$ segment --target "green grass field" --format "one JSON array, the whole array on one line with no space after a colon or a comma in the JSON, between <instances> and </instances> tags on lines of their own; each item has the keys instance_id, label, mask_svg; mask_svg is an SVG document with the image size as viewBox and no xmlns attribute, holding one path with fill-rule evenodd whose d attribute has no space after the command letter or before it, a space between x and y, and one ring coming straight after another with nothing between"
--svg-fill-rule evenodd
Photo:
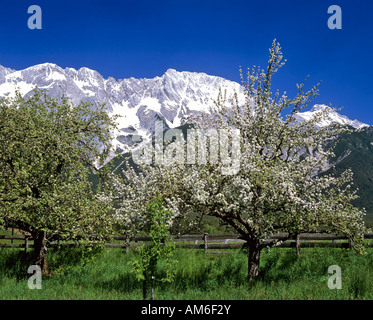
<instances>
[{"instance_id":1,"label":"green grass field","mask_svg":"<svg viewBox=\"0 0 373 320\"><path fill-rule=\"evenodd\" d=\"M277 249L262 252L261 265L262 274L258 280L249 284L246 279L247 273L247 256L242 252L235 250L226 254L216 255L180 249L175 253L178 261L175 281L171 284L157 283L155 289L155 298L175 300L179 299L194 300L288 299L320 299L325 300L334 299L373 299L373 249L367 249L367 254L360 256L348 250L329 248L311 248L303 249L300 257L297 257L294 249ZM122 249L108 249L86 250L79 248L71 248L58 251L51 249L48 254L50 274L42 278L42 289L29 289L27 284L28 280L27 269L30 264L20 249L1 248L0 253L0 299L72 299L77 300L98 299L113 300L142 299L142 284L136 281L128 263L135 255L131 252L127 254ZM342 290L329 290L327 283L330 276L327 271L330 265L339 265L342 271Z\"/></svg>"}]
</instances>

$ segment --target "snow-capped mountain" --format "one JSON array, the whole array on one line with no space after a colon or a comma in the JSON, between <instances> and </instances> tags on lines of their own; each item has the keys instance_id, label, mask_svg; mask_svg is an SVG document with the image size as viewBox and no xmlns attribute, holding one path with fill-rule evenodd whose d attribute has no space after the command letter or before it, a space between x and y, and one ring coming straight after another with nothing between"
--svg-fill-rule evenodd
<instances>
[{"instance_id":1,"label":"snow-capped mountain","mask_svg":"<svg viewBox=\"0 0 373 320\"><path fill-rule=\"evenodd\" d=\"M22 95L30 95L35 87L46 90L51 96L58 96L63 94L71 98L72 102L77 104L82 100L87 100L93 103L105 104L109 114L119 114L119 131L114 133L113 146L127 151L131 143L131 138L133 134L140 135L147 140L154 131L154 120L164 120L167 127L171 128L179 126L188 115L204 112L211 112L214 108L214 101L217 97L220 89L226 92L228 98L236 92L240 103L244 104L245 100L242 86L235 82L219 77L195 72L179 72L170 68L161 76L150 79L142 79L130 78L117 80L111 77L105 79L99 72L83 67L78 70L71 68L62 68L55 64L49 63L43 63L18 71L0 66L0 97L13 96L17 87ZM346 117L334 112L330 121L319 124L327 125L334 121L344 124L349 124L356 128L361 128L367 125L355 120L351 120ZM310 111L297 114L297 121L305 121L327 106L321 105L315 105Z\"/></svg>"},{"instance_id":2,"label":"snow-capped mountain","mask_svg":"<svg viewBox=\"0 0 373 320\"><path fill-rule=\"evenodd\" d=\"M227 96L233 95L236 91L243 100L242 88L238 83L219 77L208 75L204 73L186 72L181 72L171 69L167 70L162 76L149 79L139 79L131 78L116 80L111 77L105 79L96 71L86 68L76 70L72 68L63 69L55 64L47 63L33 66L23 70L17 71L0 66L0 96L14 95L16 87L23 96L29 94L36 86L41 89L46 89L50 95L55 96L64 94L72 99L72 103L78 103L82 100L86 100L100 104L105 103L109 114L118 114L122 117L118 119L120 131L115 134L114 144L126 151L126 143L131 135L135 133L144 137L149 136L154 130L154 120L162 119L169 128L180 126L184 118L189 115L204 112L208 112L214 108L214 101L217 97L220 89L227 91Z\"/></svg>"},{"instance_id":3,"label":"snow-capped mountain","mask_svg":"<svg viewBox=\"0 0 373 320\"><path fill-rule=\"evenodd\" d=\"M315 105L314 105L310 111L302 112L299 113L295 115L296 120L301 122L302 121L306 121L311 119L315 114L320 112L326 109L329 109L329 120L324 120L317 124L321 127L326 126L327 126L333 123L338 123L342 125L348 125L353 127L357 129L360 129L365 127L369 127L369 125L361 122L357 120L352 120L350 119L346 116L342 115L337 112L332 110L329 106L317 104Z\"/></svg>"}]
</instances>

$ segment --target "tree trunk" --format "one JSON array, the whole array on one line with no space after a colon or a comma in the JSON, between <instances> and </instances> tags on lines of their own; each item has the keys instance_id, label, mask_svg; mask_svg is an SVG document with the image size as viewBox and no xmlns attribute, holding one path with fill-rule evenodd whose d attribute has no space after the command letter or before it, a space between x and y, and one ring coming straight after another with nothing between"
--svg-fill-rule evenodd
<instances>
[{"instance_id":1,"label":"tree trunk","mask_svg":"<svg viewBox=\"0 0 373 320\"><path fill-rule=\"evenodd\" d=\"M47 263L46 259L47 249L47 245L46 232L42 231L41 232L37 232L33 233L34 245L34 251L33 256L34 264L39 266L40 267L43 274L47 273Z\"/></svg>"},{"instance_id":2,"label":"tree trunk","mask_svg":"<svg viewBox=\"0 0 373 320\"><path fill-rule=\"evenodd\" d=\"M260 258L261 248L258 241L255 241L251 243L248 243L248 280L251 281L255 279L259 274L259 270Z\"/></svg>"}]
</instances>

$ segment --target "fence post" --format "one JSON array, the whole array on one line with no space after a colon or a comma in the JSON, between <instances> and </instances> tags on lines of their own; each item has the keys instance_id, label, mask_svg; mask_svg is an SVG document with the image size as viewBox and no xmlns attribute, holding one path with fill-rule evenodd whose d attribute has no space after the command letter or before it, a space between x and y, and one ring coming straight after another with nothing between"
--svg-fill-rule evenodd
<instances>
[{"instance_id":1,"label":"fence post","mask_svg":"<svg viewBox=\"0 0 373 320\"><path fill-rule=\"evenodd\" d=\"M208 243L207 245L208 237L208 233L205 233L203 237L204 243L204 252L205 254L207 253Z\"/></svg>"},{"instance_id":2,"label":"fence post","mask_svg":"<svg viewBox=\"0 0 373 320\"><path fill-rule=\"evenodd\" d=\"M29 235L25 235L25 248L24 252L27 253L29 244L28 245Z\"/></svg>"},{"instance_id":3,"label":"fence post","mask_svg":"<svg viewBox=\"0 0 373 320\"><path fill-rule=\"evenodd\" d=\"M12 231L11 235L14 236L14 221L12 224ZM11 240L11 244L13 244L13 237Z\"/></svg>"},{"instance_id":4,"label":"fence post","mask_svg":"<svg viewBox=\"0 0 373 320\"><path fill-rule=\"evenodd\" d=\"M301 234L297 233L296 238L296 247L297 255L300 256L300 235Z\"/></svg>"},{"instance_id":5,"label":"fence post","mask_svg":"<svg viewBox=\"0 0 373 320\"><path fill-rule=\"evenodd\" d=\"M126 254L129 252L130 240L128 236L126 239Z\"/></svg>"},{"instance_id":6,"label":"fence post","mask_svg":"<svg viewBox=\"0 0 373 320\"><path fill-rule=\"evenodd\" d=\"M349 245L349 249L352 250L354 245L354 244L351 238L349 238L348 241Z\"/></svg>"}]
</instances>

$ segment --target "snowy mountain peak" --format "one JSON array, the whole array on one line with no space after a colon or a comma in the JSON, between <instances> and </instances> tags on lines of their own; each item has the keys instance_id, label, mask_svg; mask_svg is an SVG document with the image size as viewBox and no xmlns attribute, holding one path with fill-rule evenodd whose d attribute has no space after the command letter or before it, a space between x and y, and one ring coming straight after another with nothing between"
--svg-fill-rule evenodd
<instances>
[{"instance_id":1,"label":"snowy mountain peak","mask_svg":"<svg viewBox=\"0 0 373 320\"><path fill-rule=\"evenodd\" d=\"M311 109L310 112L313 112L322 111L326 109L331 109L330 107L322 104L318 104L314 105Z\"/></svg>"},{"instance_id":2,"label":"snowy mountain peak","mask_svg":"<svg viewBox=\"0 0 373 320\"><path fill-rule=\"evenodd\" d=\"M353 127L357 129L361 129L362 128L370 126L357 120L350 120L347 116L339 114L338 112L332 110L332 108L326 105L321 104L317 104L312 107L310 111L303 112L299 112L296 116L296 120L300 122L310 120L317 113L327 109L329 110L329 120L323 120L317 125L321 127L327 126L333 123L338 123L342 125L348 125Z\"/></svg>"},{"instance_id":3,"label":"snowy mountain peak","mask_svg":"<svg viewBox=\"0 0 373 320\"><path fill-rule=\"evenodd\" d=\"M170 69L167 69L164 75L176 75L177 73L181 73L176 70L172 68L168 68Z\"/></svg>"},{"instance_id":4,"label":"snowy mountain peak","mask_svg":"<svg viewBox=\"0 0 373 320\"><path fill-rule=\"evenodd\" d=\"M55 69L53 68L63 69L61 68L57 65L53 63L45 62L47 63L43 63L35 65L29 68L36 69L41 69L52 68Z\"/></svg>"}]
</instances>

